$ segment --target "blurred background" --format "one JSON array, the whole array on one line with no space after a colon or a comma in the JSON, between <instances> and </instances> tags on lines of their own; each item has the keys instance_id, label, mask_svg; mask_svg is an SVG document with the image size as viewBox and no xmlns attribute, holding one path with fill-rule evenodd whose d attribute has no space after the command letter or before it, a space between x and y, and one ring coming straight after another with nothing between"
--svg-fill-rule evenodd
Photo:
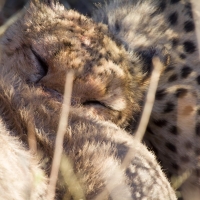
<instances>
[{"instance_id":1,"label":"blurred background","mask_svg":"<svg viewBox=\"0 0 200 200\"><path fill-rule=\"evenodd\" d=\"M21 10L25 5L28 1L29 0L0 0L0 26L4 24L11 16ZM96 6L94 4L99 2L102 1L102 2L105 0L58 0L67 8L71 8L77 10L85 15L91 16L92 9Z\"/></svg>"}]
</instances>

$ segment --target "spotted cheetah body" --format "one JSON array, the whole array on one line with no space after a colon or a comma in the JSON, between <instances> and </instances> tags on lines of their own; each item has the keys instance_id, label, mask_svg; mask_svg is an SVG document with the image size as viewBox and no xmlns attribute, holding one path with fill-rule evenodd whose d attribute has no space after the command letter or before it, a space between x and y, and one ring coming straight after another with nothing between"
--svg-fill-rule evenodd
<instances>
[{"instance_id":1,"label":"spotted cheetah body","mask_svg":"<svg viewBox=\"0 0 200 200\"><path fill-rule=\"evenodd\" d=\"M193 188L195 186L199 189L199 176L200 130L199 108L200 98L199 90L200 80L200 65L197 38L196 39L195 23L193 19L192 7L190 2L185 0L155 1L128 1L123 2L117 1L110 2L104 7L100 9L99 13L94 15L95 20L108 24L109 29L114 35L118 39L123 43L128 51L145 51L152 48L163 48L169 53L171 60L169 66L165 68L161 76L158 87L154 106L151 117L144 140L156 153L164 168L170 176L181 176L188 171L190 175L189 181Z\"/></svg>"}]
</instances>

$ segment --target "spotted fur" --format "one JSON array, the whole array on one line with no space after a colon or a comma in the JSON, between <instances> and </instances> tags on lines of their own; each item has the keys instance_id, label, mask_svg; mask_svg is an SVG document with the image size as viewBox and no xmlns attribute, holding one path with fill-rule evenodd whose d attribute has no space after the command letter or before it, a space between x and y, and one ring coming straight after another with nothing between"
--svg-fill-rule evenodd
<instances>
[{"instance_id":1,"label":"spotted fur","mask_svg":"<svg viewBox=\"0 0 200 200\"><path fill-rule=\"evenodd\" d=\"M97 22L102 22L108 25L109 30L116 38L122 42L129 52L145 51L151 48L158 48L162 47L166 49L171 58L171 62L162 73L156 95L156 99L147 131L144 140L155 152L163 167L166 169L169 176L181 176L186 172L192 173L189 180L185 182L182 187L186 188L188 193L190 187L192 192L195 187L199 194L200 179L198 174L199 168L199 164L200 132L199 103L200 103L199 89L200 81L200 65L198 47L195 29L195 23L193 19L192 7L190 2L185 0L153 1L134 0L120 1L111 1L99 9L98 13L95 12L94 17ZM186 197L183 199L190 199L195 197Z\"/></svg>"},{"instance_id":2,"label":"spotted fur","mask_svg":"<svg viewBox=\"0 0 200 200\"><path fill-rule=\"evenodd\" d=\"M115 40L113 36L109 31L107 26L96 22L72 10L64 10L63 6L50 0L41 2L33 0L22 17L7 30L0 42L1 51L0 78L0 114L8 132L14 136L26 146L28 146L28 133L31 132L35 134L38 149L45 173L49 176L61 106L62 104L66 73L74 69L75 76L73 84L72 101L72 107L69 117L69 125L64 138L64 153L72 164L72 171L76 176L78 182L83 190L83 194L79 199L97 199L98 195L104 195L99 199L123 199L176 200L175 194L152 153L130 135L116 125L124 127L135 120L141 111L142 98L145 93L149 78L148 70L152 66L141 59L140 55L146 55L146 52L134 53L128 53L119 40ZM74 194L78 194L75 186L65 181L65 175L61 169L58 181L56 195L56 200L65 198L72 199ZM10 178L8 173L8 179L0 180L0 185L7 184L17 193L13 185L9 182ZM149 55L148 61L156 53L153 49ZM127 164L123 164L128 152L130 152ZM41 195L39 199L45 199L45 195ZM22 163L15 162L17 166ZM20 148L20 144L16 148Z\"/></svg>"}]
</instances>

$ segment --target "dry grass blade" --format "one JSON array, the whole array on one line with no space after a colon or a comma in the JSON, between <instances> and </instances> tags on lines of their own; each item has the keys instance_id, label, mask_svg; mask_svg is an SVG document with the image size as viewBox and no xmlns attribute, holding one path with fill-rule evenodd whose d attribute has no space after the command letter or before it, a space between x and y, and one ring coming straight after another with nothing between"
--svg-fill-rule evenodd
<instances>
[{"instance_id":1,"label":"dry grass blade","mask_svg":"<svg viewBox=\"0 0 200 200\"><path fill-rule=\"evenodd\" d=\"M64 134L65 134L68 123L68 118L70 106L73 80L74 75L73 72L69 72L66 77L66 79L64 95L63 103L61 111L60 119L58 127L57 135L55 143L55 149L53 159L51 172L50 177L47 194L47 199L49 200L54 199L55 195L55 191L58 174L59 171L62 154L63 148L63 144Z\"/></svg>"},{"instance_id":2,"label":"dry grass blade","mask_svg":"<svg viewBox=\"0 0 200 200\"><path fill-rule=\"evenodd\" d=\"M177 190L190 176L192 174L188 171L187 171L180 176L172 177L171 179L172 187L175 189L173 190Z\"/></svg>"},{"instance_id":3,"label":"dry grass blade","mask_svg":"<svg viewBox=\"0 0 200 200\"><path fill-rule=\"evenodd\" d=\"M145 133L149 120L154 103L155 97L156 92L159 80L160 75L163 68L163 65L160 60L159 57L155 56L152 61L154 69L153 69L150 82L149 87L146 98L146 100L141 118L138 129L137 130L135 134L135 138L140 142L141 142ZM129 150L126 155L122 164L122 168L124 169L128 168L127 167L130 163L133 157L131 156L135 153L134 152Z\"/></svg>"},{"instance_id":4,"label":"dry grass blade","mask_svg":"<svg viewBox=\"0 0 200 200\"><path fill-rule=\"evenodd\" d=\"M163 65L160 60L157 56L154 56L152 62L153 62L153 66L154 68L152 73L150 82L149 87L146 98L146 102L145 103L144 108L141 119L139 125L139 126L135 134L135 138L140 141L142 140L146 130L147 124L148 124L151 113L154 103L156 90L157 90L158 83L162 68L163 68Z\"/></svg>"},{"instance_id":5,"label":"dry grass blade","mask_svg":"<svg viewBox=\"0 0 200 200\"><path fill-rule=\"evenodd\" d=\"M35 121L32 119L30 119L28 123L28 140L29 148L32 154L37 155L37 144L35 131L35 127L33 122Z\"/></svg>"},{"instance_id":6,"label":"dry grass blade","mask_svg":"<svg viewBox=\"0 0 200 200\"><path fill-rule=\"evenodd\" d=\"M65 197L64 195L63 200L66 199L71 199L72 196L73 200L83 200L87 199L85 197L83 188L80 183L78 179L77 178L76 174L74 172L73 164L71 160L65 155L63 155L62 158L60 168L60 170L63 176L65 184L67 185L68 191L70 191L70 193L69 195L66 191Z\"/></svg>"}]
</instances>

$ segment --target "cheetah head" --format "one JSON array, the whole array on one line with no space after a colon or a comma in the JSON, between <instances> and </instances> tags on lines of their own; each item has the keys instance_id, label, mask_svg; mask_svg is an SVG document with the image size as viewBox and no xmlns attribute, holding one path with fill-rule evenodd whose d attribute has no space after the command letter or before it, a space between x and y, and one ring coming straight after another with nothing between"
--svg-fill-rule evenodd
<instances>
[{"instance_id":1,"label":"cheetah head","mask_svg":"<svg viewBox=\"0 0 200 200\"><path fill-rule=\"evenodd\" d=\"M74 75L72 98L71 102L72 106L80 106L86 108L87 112L91 112L102 119L110 120L118 125L123 127L127 126L129 122L134 121L133 116L137 115L141 110L140 106L143 96L143 92L147 84L142 68L140 60L138 56L127 51L109 32L106 25L100 23L96 23L92 20L80 14L73 10L66 10L63 6L56 3L51 4L46 1L39 1L33 0L30 4L23 16L7 30L1 41L1 70L2 77L6 74L10 73L14 77L18 77L17 80L20 84L25 86L33 91L35 89L39 90L41 96L55 102L58 105L62 103L66 75L70 70L74 70ZM40 107L46 104L47 100L41 101ZM6 80L9 84L13 84L12 77L11 80ZM28 97L24 97L26 103Z\"/></svg>"}]
</instances>

